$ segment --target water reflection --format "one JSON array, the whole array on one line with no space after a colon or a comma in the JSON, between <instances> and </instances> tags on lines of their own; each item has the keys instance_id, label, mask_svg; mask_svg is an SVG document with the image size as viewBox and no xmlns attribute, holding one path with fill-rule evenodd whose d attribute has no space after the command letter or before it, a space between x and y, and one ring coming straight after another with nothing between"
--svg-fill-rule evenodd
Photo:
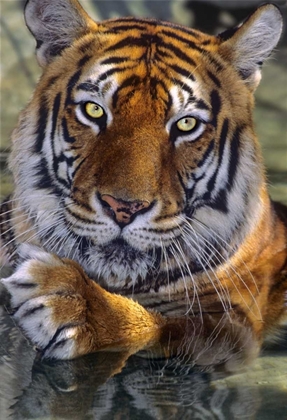
<instances>
[{"instance_id":1,"label":"water reflection","mask_svg":"<svg viewBox=\"0 0 287 420\"><path fill-rule=\"evenodd\" d=\"M111 418L134 419L140 418L149 419L214 419L220 413L227 419L240 417L253 418L260 404L260 397L257 389L248 388L230 389L220 386L211 386L212 373L201 373L177 363L173 360L158 361L143 359L134 356L129 359L125 368L113 377L109 376L116 366L121 364L122 354L112 354L100 353L73 361L51 363L36 361L33 366L31 382L23 391L13 406L13 419L48 417L68 419L83 419L87 418L106 419Z\"/></svg>"}]
</instances>

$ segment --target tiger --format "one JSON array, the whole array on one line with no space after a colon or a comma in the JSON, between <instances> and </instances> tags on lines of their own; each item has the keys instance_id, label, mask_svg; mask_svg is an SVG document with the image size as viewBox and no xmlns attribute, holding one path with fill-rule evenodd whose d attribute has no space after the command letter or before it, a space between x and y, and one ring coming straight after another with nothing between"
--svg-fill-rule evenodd
<instances>
[{"instance_id":1,"label":"tiger","mask_svg":"<svg viewBox=\"0 0 287 420\"><path fill-rule=\"evenodd\" d=\"M13 274L1 280L11 296L11 315L43 359L73 359L94 352L121 352L121 365L134 353L160 358L179 357L198 366L216 365L232 372L253 361L267 339L276 335L286 320L287 308L287 207L271 200L267 190L267 179L259 143L253 123L254 93L261 79L261 66L279 42L283 22L281 13L275 4L259 6L243 23L214 36L174 23L148 18L116 18L95 22L76 0L27 0L24 13L27 26L36 41L36 57L43 71L30 102L20 115L18 123L12 134L12 148L9 161L14 183L13 193L1 204L1 263L12 266Z\"/></svg>"}]
</instances>

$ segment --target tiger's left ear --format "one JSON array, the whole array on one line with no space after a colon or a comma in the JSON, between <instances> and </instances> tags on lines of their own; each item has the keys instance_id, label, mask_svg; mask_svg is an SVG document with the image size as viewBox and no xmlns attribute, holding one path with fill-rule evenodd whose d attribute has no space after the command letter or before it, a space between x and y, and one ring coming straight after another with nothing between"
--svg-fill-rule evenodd
<instances>
[{"instance_id":1,"label":"tiger's left ear","mask_svg":"<svg viewBox=\"0 0 287 420\"><path fill-rule=\"evenodd\" d=\"M77 0L27 0L26 3L24 13L26 23L30 31L35 38L37 43L36 50L37 59L41 67L44 67L60 54L63 50L71 45L75 40L91 30L96 30L97 25L88 15L81 6Z\"/></svg>"},{"instance_id":2,"label":"tiger's left ear","mask_svg":"<svg viewBox=\"0 0 287 420\"><path fill-rule=\"evenodd\" d=\"M283 21L281 13L275 4L265 4L257 9L250 17L238 27L232 30L228 30L222 33L218 36L222 43L219 48L220 54L226 59L232 62L244 81L249 86L251 90L255 90L259 83L261 78L261 64L268 58L278 42L282 31Z\"/></svg>"}]
</instances>

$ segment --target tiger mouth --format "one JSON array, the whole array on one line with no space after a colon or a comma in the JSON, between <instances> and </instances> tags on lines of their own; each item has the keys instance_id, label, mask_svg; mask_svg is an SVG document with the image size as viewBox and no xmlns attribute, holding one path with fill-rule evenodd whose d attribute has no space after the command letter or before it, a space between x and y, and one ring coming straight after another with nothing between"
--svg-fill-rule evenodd
<instances>
[{"instance_id":1,"label":"tiger mouth","mask_svg":"<svg viewBox=\"0 0 287 420\"><path fill-rule=\"evenodd\" d=\"M129 261L133 261L143 255L144 253L130 245L126 240L120 237L111 241L107 244L99 246L99 249L106 254L107 258L107 260L111 260L116 258L118 259Z\"/></svg>"},{"instance_id":2,"label":"tiger mouth","mask_svg":"<svg viewBox=\"0 0 287 420\"><path fill-rule=\"evenodd\" d=\"M105 244L93 246L86 252L84 262L83 261L87 273L104 287L122 289L137 284L139 280L147 277L148 273L154 270L155 264L155 258L149 252L145 252L135 248L124 239L120 237Z\"/></svg>"}]
</instances>

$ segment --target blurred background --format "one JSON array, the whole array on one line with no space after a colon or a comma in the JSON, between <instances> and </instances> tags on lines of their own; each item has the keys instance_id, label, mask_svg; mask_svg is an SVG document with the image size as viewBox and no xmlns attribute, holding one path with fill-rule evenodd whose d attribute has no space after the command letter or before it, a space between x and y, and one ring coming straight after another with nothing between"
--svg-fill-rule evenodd
<instances>
[{"instance_id":1,"label":"blurred background","mask_svg":"<svg viewBox=\"0 0 287 420\"><path fill-rule=\"evenodd\" d=\"M35 42L25 25L23 16L24 0L14 0L4 1L0 0L1 30L1 91L0 104L1 108L0 123L0 171L1 181L0 198L6 196L12 189L11 178L6 168L7 157L9 153L11 132L17 120L18 113L25 105L31 96L34 87L40 75L40 70L34 56ZM287 0L279 0L274 2L279 6L283 14L285 25L285 30L280 43L272 59L265 64L263 71L263 79L256 93L256 104L255 119L258 135L261 142L268 173L271 194L274 199L287 203L287 27ZM211 0L81 0L82 4L91 16L98 20L121 16L155 17L161 19L174 21L210 33L218 33L239 23L263 1L255 0Z\"/></svg>"}]
</instances>

